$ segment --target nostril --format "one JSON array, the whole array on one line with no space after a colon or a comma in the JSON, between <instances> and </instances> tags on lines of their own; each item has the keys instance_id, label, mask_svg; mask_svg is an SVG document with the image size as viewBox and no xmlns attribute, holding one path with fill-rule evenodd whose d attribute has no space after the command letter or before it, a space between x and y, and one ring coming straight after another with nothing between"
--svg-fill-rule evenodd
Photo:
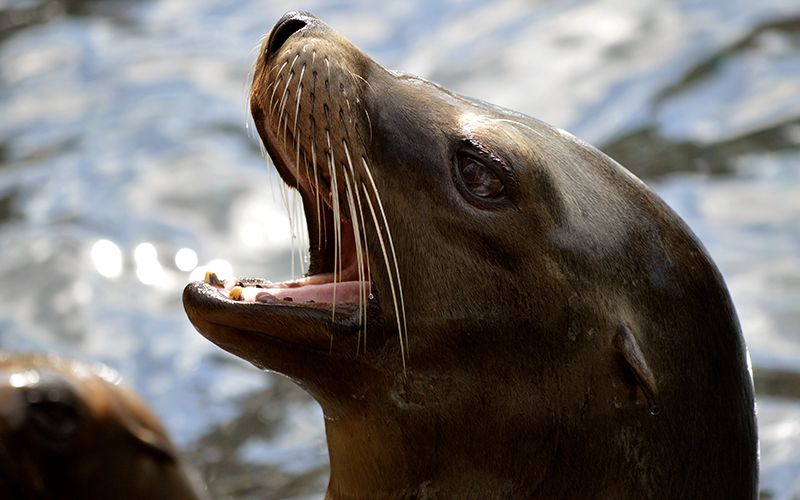
<instances>
[{"instance_id":1,"label":"nostril","mask_svg":"<svg viewBox=\"0 0 800 500\"><path fill-rule=\"evenodd\" d=\"M271 33L268 43L267 55L272 55L277 52L290 36L306 26L307 22L304 18L298 17L298 13L294 12L290 12L283 16L276 24Z\"/></svg>"}]
</instances>

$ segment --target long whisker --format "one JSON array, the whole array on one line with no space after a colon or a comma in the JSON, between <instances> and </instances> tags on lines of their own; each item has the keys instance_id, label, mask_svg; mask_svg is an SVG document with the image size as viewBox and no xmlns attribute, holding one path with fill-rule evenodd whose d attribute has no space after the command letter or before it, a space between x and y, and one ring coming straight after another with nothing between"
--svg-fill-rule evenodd
<instances>
[{"instance_id":1,"label":"long whisker","mask_svg":"<svg viewBox=\"0 0 800 500\"><path fill-rule=\"evenodd\" d=\"M331 192L333 200L333 206L334 242L335 246L334 257L334 269L332 309L332 319L335 315L337 283L341 278L341 220L337 180L334 156L330 138L330 129L326 128L326 136L329 152L328 157L329 169L331 176ZM327 106L324 107L327 117Z\"/></svg>"},{"instance_id":2,"label":"long whisker","mask_svg":"<svg viewBox=\"0 0 800 500\"><path fill-rule=\"evenodd\" d=\"M372 125L371 121L370 116L365 106L364 108L362 108L366 116L368 124L369 130L370 136L369 134L370 142L372 142L372 133L373 133L372 129Z\"/></svg>"},{"instance_id":3,"label":"long whisker","mask_svg":"<svg viewBox=\"0 0 800 500\"><path fill-rule=\"evenodd\" d=\"M364 316L364 298L365 294L363 268L363 256L361 250L360 243L361 239L359 222L355 214L357 214L349 176L347 171L343 169L343 177L345 181L346 189L346 195L351 217L351 223L353 228L356 251L356 256L358 269L359 289L358 316L360 323ZM357 346L361 343L357 341Z\"/></svg>"},{"instance_id":4,"label":"long whisker","mask_svg":"<svg viewBox=\"0 0 800 500\"><path fill-rule=\"evenodd\" d=\"M298 128L298 119L300 111L300 103L303 89L302 82L302 72L301 74L300 81L297 88L295 97L296 101L294 122L292 134L294 138L296 154L296 159L295 164L298 174L296 177L296 188L300 189L300 142L301 144L300 136L300 132ZM305 69L305 66L303 66L303 73Z\"/></svg>"},{"instance_id":5,"label":"long whisker","mask_svg":"<svg viewBox=\"0 0 800 500\"><path fill-rule=\"evenodd\" d=\"M356 78L360 80L371 90L372 90L371 84L363 77L362 76L357 74L352 71L348 70L352 77Z\"/></svg>"},{"instance_id":6,"label":"long whisker","mask_svg":"<svg viewBox=\"0 0 800 500\"><path fill-rule=\"evenodd\" d=\"M311 140L311 147L312 163L314 179L314 188L316 205L317 223L318 233L317 244L318 250L321 250L322 246L326 246L326 239L323 245L323 224L325 224L321 214L321 200L319 186L319 180L317 168L316 139L316 124L313 116L310 116ZM326 234L324 238L328 238Z\"/></svg>"},{"instance_id":7,"label":"long whisker","mask_svg":"<svg viewBox=\"0 0 800 500\"><path fill-rule=\"evenodd\" d=\"M280 111L278 115L279 119L279 128L280 126L280 121L283 119L284 109L289 92L289 86L295 75L293 69L294 65L299 58L299 54L296 54L288 70L289 75L286 82L280 106Z\"/></svg>"},{"instance_id":8,"label":"long whisker","mask_svg":"<svg viewBox=\"0 0 800 500\"><path fill-rule=\"evenodd\" d=\"M405 352L405 344L402 332L400 316L396 292L395 293L394 281L384 240L374 207L371 200L369 191L363 183L362 188L365 194L365 198L375 226L384 259L390 286L398 329L402 361L404 373L406 369Z\"/></svg>"},{"instance_id":9,"label":"long whisker","mask_svg":"<svg viewBox=\"0 0 800 500\"><path fill-rule=\"evenodd\" d=\"M325 223L321 216L321 203L319 185L319 179L317 169L317 161L315 147L317 139L316 128L316 122L314 118L314 114L316 102L317 84L317 73L314 69L312 72L312 87L309 94L310 100L310 112L309 119L311 131L312 164L314 175L314 186L317 216L317 221L318 235L317 233L318 251L323 245L323 226ZM312 50L312 68L316 57L316 50Z\"/></svg>"},{"instance_id":10,"label":"long whisker","mask_svg":"<svg viewBox=\"0 0 800 500\"><path fill-rule=\"evenodd\" d=\"M289 221L289 234L292 247L290 255L291 255L291 272L293 278L294 276L294 246L295 242L294 235L294 220L289 199L289 187L285 183L281 182L279 188L282 203L285 211L286 211Z\"/></svg>"},{"instance_id":11,"label":"long whisker","mask_svg":"<svg viewBox=\"0 0 800 500\"><path fill-rule=\"evenodd\" d=\"M289 190L290 229L291 237L291 250L290 254L291 268L291 279L295 279L297 275L296 273L295 260L295 251L299 256L300 254L297 232L298 223L297 212L297 190Z\"/></svg>"},{"instance_id":12,"label":"long whisker","mask_svg":"<svg viewBox=\"0 0 800 500\"><path fill-rule=\"evenodd\" d=\"M363 225L363 211L361 211L362 216L362 220L359 222L359 214L356 210L355 203L348 179L347 175L344 176L347 183L351 219L353 224L359 280L359 316L362 326L366 329L366 308L364 303L365 299L364 268L364 258L361 245L362 241L361 232ZM352 177L354 186L356 181L355 174L346 140L342 140L342 143L348 164L350 176ZM366 348L366 338L365 340L365 350ZM359 202L359 209L361 208ZM356 188L356 194L358 193Z\"/></svg>"},{"instance_id":13,"label":"long whisker","mask_svg":"<svg viewBox=\"0 0 800 500\"><path fill-rule=\"evenodd\" d=\"M271 115L273 112L273 108L275 104L275 95L278 88L278 84L283 78L282 72L284 68L288 65L288 61L285 61L280 67L278 71L278 76L273 83L273 89L270 98L270 107L269 111Z\"/></svg>"},{"instance_id":14,"label":"long whisker","mask_svg":"<svg viewBox=\"0 0 800 500\"><path fill-rule=\"evenodd\" d=\"M296 150L296 161L295 165L298 173L296 177L296 188L293 193L295 196L295 208L294 206L296 220L298 221L296 226L294 229L294 233L298 243L297 248L297 254L301 272L304 270L303 248L307 248L302 238L303 234L301 230L302 226L300 222L302 213L302 200L299 195L300 191L300 145L299 130L295 136ZM307 166L305 170L307 171Z\"/></svg>"},{"instance_id":15,"label":"long whisker","mask_svg":"<svg viewBox=\"0 0 800 500\"><path fill-rule=\"evenodd\" d=\"M364 261L365 265L365 277L366 287L371 287L370 261L369 258L369 248L367 243L366 222L364 216L363 208L360 194L358 189L354 189L359 212L359 218L361 222L363 243L363 252L365 255ZM364 309L363 327L364 349L366 352L367 342L367 313L369 301L372 297L371 290L369 294L365 299L366 305ZM360 241L356 244L361 245ZM356 182L354 177L354 183Z\"/></svg>"},{"instance_id":16,"label":"long whisker","mask_svg":"<svg viewBox=\"0 0 800 500\"><path fill-rule=\"evenodd\" d=\"M300 106L301 99L303 88L303 81L307 65L303 64L295 96L296 102L295 116L294 119L293 132L299 145L299 140L297 134L298 121Z\"/></svg>"},{"instance_id":17,"label":"long whisker","mask_svg":"<svg viewBox=\"0 0 800 500\"><path fill-rule=\"evenodd\" d=\"M405 339L406 346L408 343L407 325L402 286L398 263L391 233L380 196L368 164L365 158L362 155L362 163L375 196L381 215L385 227L394 265L394 272L397 279L398 290L400 297L400 306L402 313L402 321L403 327L400 333ZM388 274L391 275L391 270L387 270Z\"/></svg>"}]
</instances>

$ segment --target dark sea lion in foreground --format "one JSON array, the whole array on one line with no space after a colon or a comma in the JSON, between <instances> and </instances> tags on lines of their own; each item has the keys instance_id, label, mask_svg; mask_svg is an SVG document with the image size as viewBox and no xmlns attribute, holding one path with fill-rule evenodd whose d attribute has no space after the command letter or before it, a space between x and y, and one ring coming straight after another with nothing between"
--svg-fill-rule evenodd
<instances>
[{"instance_id":1,"label":"dark sea lion in foreground","mask_svg":"<svg viewBox=\"0 0 800 500\"><path fill-rule=\"evenodd\" d=\"M140 398L122 386L116 373L100 365L93 366L53 356L37 355L0 355L0 498L20 500L47 499L115 499L162 499L193 500L203 498L178 459L177 452L160 423Z\"/></svg>"},{"instance_id":2,"label":"dark sea lion in foreground","mask_svg":"<svg viewBox=\"0 0 800 500\"><path fill-rule=\"evenodd\" d=\"M256 63L250 106L259 134L282 179L302 195L310 242L310 265L306 279L276 285L259 279L221 281L214 276L184 289L184 306L195 327L214 343L260 367L288 375L320 402L324 412L331 467L328 498L755 498L757 491L757 442L752 385L738 321L722 278L700 243L678 216L640 181L600 151L536 119L457 95L421 78L385 70L316 17L290 12L275 25Z\"/></svg>"}]
</instances>

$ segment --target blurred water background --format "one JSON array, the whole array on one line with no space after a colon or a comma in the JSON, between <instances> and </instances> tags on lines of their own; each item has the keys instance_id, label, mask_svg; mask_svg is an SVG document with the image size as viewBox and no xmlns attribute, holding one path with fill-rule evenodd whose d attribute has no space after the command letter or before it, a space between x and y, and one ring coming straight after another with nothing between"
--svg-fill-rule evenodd
<instances>
[{"instance_id":1,"label":"blurred water background","mask_svg":"<svg viewBox=\"0 0 800 500\"><path fill-rule=\"evenodd\" d=\"M283 12L296 8L314 12L387 67L421 75L463 93L529 114L566 129L600 147L649 183L690 223L721 268L737 307L754 365L758 395L763 497L782 499L800 498L800 5L794 0L481 1L475 0L385 2L179 1L0 0L0 278L0 349L41 350L101 361L118 370L153 406L217 498L321 498L328 476L321 410L289 381L261 372L219 350L193 331L180 305L182 287L210 263L242 275L289 279L290 231L279 196L271 196L266 163L246 125L245 93L260 39Z\"/></svg>"}]
</instances>

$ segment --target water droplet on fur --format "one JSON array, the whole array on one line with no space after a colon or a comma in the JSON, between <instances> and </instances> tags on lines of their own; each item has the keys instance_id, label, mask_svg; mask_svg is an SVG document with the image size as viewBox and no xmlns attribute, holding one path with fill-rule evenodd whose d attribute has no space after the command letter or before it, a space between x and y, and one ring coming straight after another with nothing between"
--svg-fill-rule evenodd
<instances>
[{"instance_id":1,"label":"water droplet on fur","mask_svg":"<svg viewBox=\"0 0 800 500\"><path fill-rule=\"evenodd\" d=\"M370 299L368 300L373 300L374 298L374 296L371 292L368 297Z\"/></svg>"},{"instance_id":2,"label":"water droplet on fur","mask_svg":"<svg viewBox=\"0 0 800 500\"><path fill-rule=\"evenodd\" d=\"M649 410L650 414L654 416L658 415L660 412L660 408L657 406L654 405L649 408Z\"/></svg>"}]
</instances>

